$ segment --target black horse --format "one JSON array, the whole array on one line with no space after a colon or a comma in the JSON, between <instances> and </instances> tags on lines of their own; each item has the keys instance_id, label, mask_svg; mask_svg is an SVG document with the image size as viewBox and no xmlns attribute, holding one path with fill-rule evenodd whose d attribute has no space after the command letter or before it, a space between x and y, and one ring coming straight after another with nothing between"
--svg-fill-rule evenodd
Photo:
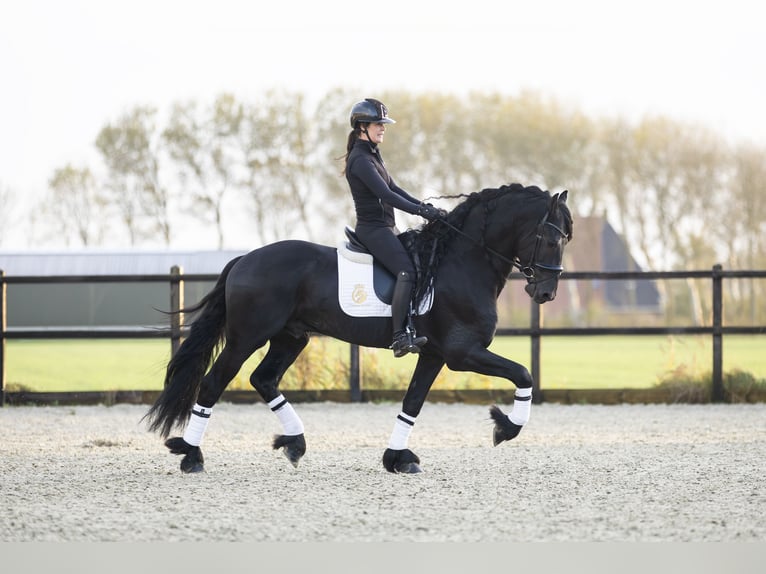
<instances>
[{"instance_id":1,"label":"black horse","mask_svg":"<svg viewBox=\"0 0 766 574\"><path fill-rule=\"evenodd\" d=\"M572 218L566 203L568 191L552 194L537 187L513 184L469 194L446 217L400 235L420 267L415 302L431 294L431 310L413 318L417 333L429 339L421 351L388 446L383 455L383 464L389 472L420 472L418 457L406 447L409 434L435 379L445 363L450 369L506 378L518 387L510 415L493 406L489 410L494 423L493 444L514 438L529 418L533 380L525 366L488 351L497 323L496 300L515 266L526 276L525 292L538 304L554 300L562 267L563 249L572 236ZM268 352L249 378L253 387L277 415L285 431L274 439L273 448L281 448L295 466L306 450L302 421L277 389L283 375L305 347L314 332L362 346L384 348L390 344L392 328L390 317L350 317L340 307L337 249L293 239L270 244L228 262L214 287L198 304L183 313L199 312L188 336L168 364L164 389L147 414L150 429L167 438L174 427L187 425L184 437L169 438L165 444L175 454L184 454L180 468L186 473L204 470L200 444L211 410L247 358L268 342Z\"/></svg>"}]
</instances>

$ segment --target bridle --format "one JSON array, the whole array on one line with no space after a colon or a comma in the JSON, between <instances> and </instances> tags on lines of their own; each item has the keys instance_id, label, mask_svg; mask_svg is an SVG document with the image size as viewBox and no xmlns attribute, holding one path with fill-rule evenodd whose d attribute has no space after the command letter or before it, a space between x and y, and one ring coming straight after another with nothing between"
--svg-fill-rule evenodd
<instances>
[{"instance_id":1,"label":"bridle","mask_svg":"<svg viewBox=\"0 0 766 574\"><path fill-rule=\"evenodd\" d=\"M525 265L521 264L518 258L511 259L501 254L443 219L436 219L440 222L459 234L468 239L478 246L482 248L490 254L508 264L513 268L518 269L524 276L530 282L536 279L535 269L558 274L560 275L563 271L562 264L554 265L538 262L537 260L539 249L544 237L544 230L546 226L550 227L555 230L558 234L565 239L569 239L570 235L553 223L548 220L551 211L548 210L538 224L536 230L536 240L534 250L530 261Z\"/></svg>"},{"instance_id":2,"label":"bridle","mask_svg":"<svg viewBox=\"0 0 766 574\"><path fill-rule=\"evenodd\" d=\"M546 225L552 228L564 239L568 240L570 236L559 227L548 220L551 211L547 211L537 226L535 247L533 253L530 263L523 267L516 265L525 277L530 280L535 278L534 270L535 268L560 275L563 271L563 264L553 265L537 262L538 252L543 239L543 233Z\"/></svg>"}]
</instances>

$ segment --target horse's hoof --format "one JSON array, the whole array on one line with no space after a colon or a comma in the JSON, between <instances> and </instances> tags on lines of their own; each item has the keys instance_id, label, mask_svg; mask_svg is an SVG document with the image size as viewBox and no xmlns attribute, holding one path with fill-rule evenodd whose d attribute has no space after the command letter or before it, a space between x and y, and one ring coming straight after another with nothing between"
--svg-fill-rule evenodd
<instances>
[{"instance_id":1,"label":"horse's hoof","mask_svg":"<svg viewBox=\"0 0 766 574\"><path fill-rule=\"evenodd\" d=\"M386 449L384 453L382 461L385 468L388 472L395 473L414 474L422 472L419 465L420 461L419 457L409 449L396 450L392 449Z\"/></svg>"},{"instance_id":2,"label":"horse's hoof","mask_svg":"<svg viewBox=\"0 0 766 574\"><path fill-rule=\"evenodd\" d=\"M399 464L395 466L395 470L397 473L408 474L415 474L423 472L421 468L416 462L410 462L406 463Z\"/></svg>"},{"instance_id":3,"label":"horse's hoof","mask_svg":"<svg viewBox=\"0 0 766 574\"><path fill-rule=\"evenodd\" d=\"M291 436L283 435L276 435L272 445L275 450L282 448L284 454L294 467L297 467L306 450L306 444L304 434Z\"/></svg>"},{"instance_id":4,"label":"horse's hoof","mask_svg":"<svg viewBox=\"0 0 766 574\"><path fill-rule=\"evenodd\" d=\"M190 460L188 456L182 460L180 467L182 472L188 474L204 472L204 465L202 461L196 460Z\"/></svg>"},{"instance_id":5,"label":"horse's hoof","mask_svg":"<svg viewBox=\"0 0 766 574\"><path fill-rule=\"evenodd\" d=\"M174 437L169 439L165 442L165 446L169 449L172 454L184 455L180 465L182 473L198 473L204 471L204 458L200 447L191 445L185 441L182 437Z\"/></svg>"},{"instance_id":6,"label":"horse's hoof","mask_svg":"<svg viewBox=\"0 0 766 574\"><path fill-rule=\"evenodd\" d=\"M502 442L513 439L518 435L522 428L522 426L511 422L507 415L497 406L490 407L490 415L495 423L493 434L493 445L496 446Z\"/></svg>"}]
</instances>

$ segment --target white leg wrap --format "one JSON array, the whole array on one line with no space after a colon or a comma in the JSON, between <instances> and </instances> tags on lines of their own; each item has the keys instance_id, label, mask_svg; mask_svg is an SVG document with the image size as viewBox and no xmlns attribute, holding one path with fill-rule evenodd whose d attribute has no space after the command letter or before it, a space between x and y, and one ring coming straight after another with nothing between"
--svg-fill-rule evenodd
<instances>
[{"instance_id":1,"label":"white leg wrap","mask_svg":"<svg viewBox=\"0 0 766 574\"><path fill-rule=\"evenodd\" d=\"M212 412L212 408L208 408L195 404L192 408L192 413L189 421L184 433L183 438L185 442L193 446L200 446Z\"/></svg>"},{"instance_id":2,"label":"white leg wrap","mask_svg":"<svg viewBox=\"0 0 766 574\"><path fill-rule=\"evenodd\" d=\"M393 450L403 450L407 448L408 440L413 428L415 422L415 418L405 414L403 411L398 416L391 435L388 447Z\"/></svg>"},{"instance_id":3,"label":"white leg wrap","mask_svg":"<svg viewBox=\"0 0 766 574\"><path fill-rule=\"evenodd\" d=\"M515 395L514 405L511 412L508 417L511 422L517 425L522 426L527 423L530 417L532 393L532 388L521 388L516 390Z\"/></svg>"},{"instance_id":4,"label":"white leg wrap","mask_svg":"<svg viewBox=\"0 0 766 574\"><path fill-rule=\"evenodd\" d=\"M278 397L268 403L269 408L275 413L283 427L284 435L291 436L299 435L304 433L304 426L300 418L295 411L290 403L280 394Z\"/></svg>"}]
</instances>

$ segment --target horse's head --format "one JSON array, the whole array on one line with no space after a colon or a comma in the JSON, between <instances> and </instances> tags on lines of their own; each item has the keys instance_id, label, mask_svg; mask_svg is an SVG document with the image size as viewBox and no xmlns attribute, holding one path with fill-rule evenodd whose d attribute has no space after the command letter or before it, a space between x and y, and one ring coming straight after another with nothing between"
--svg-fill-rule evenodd
<instances>
[{"instance_id":1,"label":"horse's head","mask_svg":"<svg viewBox=\"0 0 766 574\"><path fill-rule=\"evenodd\" d=\"M552 196L545 213L537 225L534 237L530 237L529 244L520 260L529 262L521 266L521 271L527 279L525 290L536 303L544 303L555 299L559 279L563 269L562 261L565 246L572 237L572 218L566 203L568 191L563 191Z\"/></svg>"}]
</instances>

